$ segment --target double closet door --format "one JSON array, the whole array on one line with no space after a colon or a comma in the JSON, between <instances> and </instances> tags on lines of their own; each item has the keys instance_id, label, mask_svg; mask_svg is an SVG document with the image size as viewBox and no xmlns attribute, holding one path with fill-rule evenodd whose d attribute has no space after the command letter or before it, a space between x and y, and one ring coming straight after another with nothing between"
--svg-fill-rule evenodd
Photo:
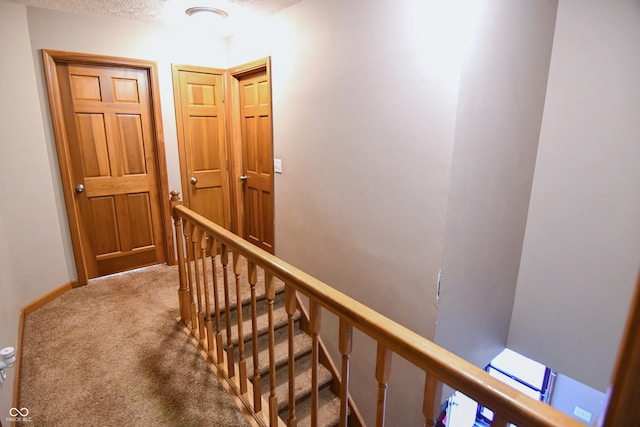
<instances>
[{"instance_id":1,"label":"double closet door","mask_svg":"<svg viewBox=\"0 0 640 427\"><path fill-rule=\"evenodd\" d=\"M274 191L271 96L268 61L263 61L263 67L258 62L227 70L181 65L173 66L173 75L182 183L185 205L214 222L236 233L270 253L274 252Z\"/></svg>"}]
</instances>

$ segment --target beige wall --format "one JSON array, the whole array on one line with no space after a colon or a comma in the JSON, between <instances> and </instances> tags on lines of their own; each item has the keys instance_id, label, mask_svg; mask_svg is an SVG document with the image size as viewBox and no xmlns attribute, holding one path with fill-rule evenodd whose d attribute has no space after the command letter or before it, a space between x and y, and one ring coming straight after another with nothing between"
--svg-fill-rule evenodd
<instances>
[{"instance_id":1,"label":"beige wall","mask_svg":"<svg viewBox=\"0 0 640 427\"><path fill-rule=\"evenodd\" d=\"M0 210L0 260L0 282L2 285L2 297L0 300L0 321L2 326L0 329L0 349L9 346L17 347L18 327L20 312L20 303L21 299L19 295L18 285L10 259L9 237L5 230L5 224L2 210ZM0 417L6 417L10 408L12 407L12 391L15 372L15 369L6 369L5 371L7 378L0 391ZM3 1L0 1L0 11L3 15L5 11Z\"/></svg>"},{"instance_id":2,"label":"beige wall","mask_svg":"<svg viewBox=\"0 0 640 427\"><path fill-rule=\"evenodd\" d=\"M273 17L260 31L235 37L230 46L230 62L235 64L268 54L272 56L275 156L283 159L284 174L276 176L276 254L406 326L432 339L435 328L437 275L440 267L461 63L469 36L465 25L471 20L462 2L386 1L332 1L305 1ZM424 376L395 357L393 367L388 418L390 425L418 425L421 421L420 408ZM375 415L374 342L358 334L354 347L352 391L369 424ZM335 338L337 322L327 315L322 324L325 337ZM335 356L336 342L325 340Z\"/></svg>"},{"instance_id":3,"label":"beige wall","mask_svg":"<svg viewBox=\"0 0 640 427\"><path fill-rule=\"evenodd\" d=\"M461 79L448 210L436 335L435 342L482 368L505 347L507 341L532 181L551 51L557 2L533 0L515 2L508 0L494 0L485 4L471 52L464 65Z\"/></svg>"},{"instance_id":4,"label":"beige wall","mask_svg":"<svg viewBox=\"0 0 640 427\"><path fill-rule=\"evenodd\" d=\"M0 347L17 345L19 311L25 304L69 280L64 255L61 231L56 219L56 207L51 180L51 173L41 119L34 67L30 51L26 7L0 0L0 39L4 41L0 46L0 55L3 59L0 68L0 92L2 96L0 103L0 205L0 279L2 294L0 298ZM14 369L8 369L8 381L0 390L0 419L7 417L12 400L11 395Z\"/></svg>"},{"instance_id":5,"label":"beige wall","mask_svg":"<svg viewBox=\"0 0 640 427\"><path fill-rule=\"evenodd\" d=\"M637 0L605 1L560 0L536 167L508 345L602 392L608 386L640 261L640 50L640 4Z\"/></svg>"}]
</instances>

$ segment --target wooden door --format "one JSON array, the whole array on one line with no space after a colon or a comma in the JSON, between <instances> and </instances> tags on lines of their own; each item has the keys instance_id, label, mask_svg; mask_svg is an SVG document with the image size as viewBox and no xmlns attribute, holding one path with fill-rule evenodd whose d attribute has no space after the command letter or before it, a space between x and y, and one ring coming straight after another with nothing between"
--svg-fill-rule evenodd
<instances>
[{"instance_id":1,"label":"wooden door","mask_svg":"<svg viewBox=\"0 0 640 427\"><path fill-rule=\"evenodd\" d=\"M166 261L167 247L160 179L163 155L158 152L158 126L153 120L159 120L158 112L152 108L149 69L88 63L76 63L53 58L45 52L45 59L52 112L69 216L80 284L87 279Z\"/></svg>"},{"instance_id":2,"label":"wooden door","mask_svg":"<svg viewBox=\"0 0 640 427\"><path fill-rule=\"evenodd\" d=\"M182 181L185 205L214 222L228 229L230 221L229 204L229 189L225 140L225 127L223 99L223 70L189 66L173 66L173 76Z\"/></svg>"},{"instance_id":3,"label":"wooden door","mask_svg":"<svg viewBox=\"0 0 640 427\"><path fill-rule=\"evenodd\" d=\"M270 81L266 67L249 74L239 75L239 104L241 129L242 167L242 184L244 207L244 238L270 253L274 253L274 190L271 96Z\"/></svg>"}]
</instances>

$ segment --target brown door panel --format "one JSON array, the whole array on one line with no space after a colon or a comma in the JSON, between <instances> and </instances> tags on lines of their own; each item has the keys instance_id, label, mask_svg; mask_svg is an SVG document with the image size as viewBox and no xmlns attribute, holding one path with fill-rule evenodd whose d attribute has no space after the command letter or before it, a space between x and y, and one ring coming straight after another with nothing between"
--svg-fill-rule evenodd
<instances>
[{"instance_id":1,"label":"brown door panel","mask_svg":"<svg viewBox=\"0 0 640 427\"><path fill-rule=\"evenodd\" d=\"M223 79L221 70L184 66L173 66L174 87L182 179L185 205L212 221L226 228L230 228L230 204L225 133L225 120L223 98Z\"/></svg>"},{"instance_id":2,"label":"brown door panel","mask_svg":"<svg viewBox=\"0 0 640 427\"><path fill-rule=\"evenodd\" d=\"M45 67L48 71L48 84L63 182L72 187L65 191L74 247L80 282L86 279L166 261L165 229L161 195L161 176L159 156L155 119L159 119L152 107L149 70L144 68L104 65L100 62L92 65L65 60L54 60L45 51ZM51 61L55 61L55 76L51 76Z\"/></svg>"},{"instance_id":3,"label":"brown door panel","mask_svg":"<svg viewBox=\"0 0 640 427\"><path fill-rule=\"evenodd\" d=\"M270 85L268 75L265 68L249 75L242 76L239 80L239 108L241 116L241 130L243 173L246 178L243 185L244 197L244 238L270 253L274 253L273 180L273 151Z\"/></svg>"},{"instance_id":4,"label":"brown door panel","mask_svg":"<svg viewBox=\"0 0 640 427\"><path fill-rule=\"evenodd\" d=\"M173 65L173 79L183 192L185 205L213 221L230 229L233 216L233 231L273 254L274 248L273 156L270 78L266 63L262 62L257 68L250 64L226 70L184 65ZM225 105L223 90L230 93ZM240 175L247 177L241 181Z\"/></svg>"}]
</instances>

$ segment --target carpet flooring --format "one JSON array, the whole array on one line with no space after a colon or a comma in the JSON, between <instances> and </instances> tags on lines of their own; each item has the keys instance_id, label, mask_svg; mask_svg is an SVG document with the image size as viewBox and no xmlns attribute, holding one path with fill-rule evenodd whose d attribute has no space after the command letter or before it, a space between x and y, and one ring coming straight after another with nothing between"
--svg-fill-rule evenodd
<instances>
[{"instance_id":1,"label":"carpet flooring","mask_svg":"<svg viewBox=\"0 0 640 427\"><path fill-rule=\"evenodd\" d=\"M62 426L82 425L87 426L246 426L250 425L209 368L189 338L178 325L177 267L158 265L135 271L93 280L87 286L71 290L25 317L22 350L19 406L28 408L33 425Z\"/></svg>"}]
</instances>

